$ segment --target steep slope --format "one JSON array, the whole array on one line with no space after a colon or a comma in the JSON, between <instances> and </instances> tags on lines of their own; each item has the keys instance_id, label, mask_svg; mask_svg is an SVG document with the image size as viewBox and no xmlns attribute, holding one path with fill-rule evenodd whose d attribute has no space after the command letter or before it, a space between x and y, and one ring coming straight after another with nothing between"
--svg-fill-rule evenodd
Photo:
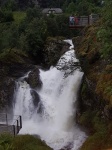
<instances>
[{"instance_id":1,"label":"steep slope","mask_svg":"<svg viewBox=\"0 0 112 150\"><path fill-rule=\"evenodd\" d=\"M81 92L80 104L79 123L85 125L89 130L90 136L84 144L81 149L82 150L101 150L112 147L112 57L110 56L104 58L101 53L102 45L101 41L98 37L98 33L101 23L101 22L98 23L92 26L86 28L83 32L83 36L79 37L73 39L75 44L77 48L76 49L77 55L81 63L82 68L83 72L84 70L85 76Z\"/></svg>"}]
</instances>

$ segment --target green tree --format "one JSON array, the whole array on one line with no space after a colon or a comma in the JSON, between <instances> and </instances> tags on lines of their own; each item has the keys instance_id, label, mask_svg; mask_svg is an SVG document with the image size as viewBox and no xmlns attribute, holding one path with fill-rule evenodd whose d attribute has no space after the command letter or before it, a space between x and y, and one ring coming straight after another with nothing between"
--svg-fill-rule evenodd
<instances>
[{"instance_id":1,"label":"green tree","mask_svg":"<svg viewBox=\"0 0 112 150\"><path fill-rule=\"evenodd\" d=\"M30 22L32 19L37 18L41 18L42 17L41 10L40 11L39 7L35 7L33 8L29 8L26 13L26 19Z\"/></svg>"},{"instance_id":2,"label":"green tree","mask_svg":"<svg viewBox=\"0 0 112 150\"><path fill-rule=\"evenodd\" d=\"M7 0L3 8L7 10L13 11L17 10L17 4L15 0Z\"/></svg>"},{"instance_id":3,"label":"green tree","mask_svg":"<svg viewBox=\"0 0 112 150\"><path fill-rule=\"evenodd\" d=\"M65 3L64 1L62 8L64 13L65 11L66 13L67 6L68 8L68 4L67 0L65 0Z\"/></svg>"},{"instance_id":4,"label":"green tree","mask_svg":"<svg viewBox=\"0 0 112 150\"><path fill-rule=\"evenodd\" d=\"M105 0L104 9L103 7L102 15L103 19L102 20L102 25L99 31L98 32L98 37L102 42L102 47L101 52L104 57L111 56L112 54L112 1L110 0Z\"/></svg>"},{"instance_id":5,"label":"green tree","mask_svg":"<svg viewBox=\"0 0 112 150\"><path fill-rule=\"evenodd\" d=\"M12 22L14 20L13 15L14 14L10 11L4 11L0 9L0 23L7 22Z\"/></svg>"},{"instance_id":6,"label":"green tree","mask_svg":"<svg viewBox=\"0 0 112 150\"><path fill-rule=\"evenodd\" d=\"M72 1L68 6L66 10L67 13L72 14L76 13L76 7L74 2Z\"/></svg>"},{"instance_id":7,"label":"green tree","mask_svg":"<svg viewBox=\"0 0 112 150\"><path fill-rule=\"evenodd\" d=\"M95 5L94 4L86 0L80 0L76 3L78 3L77 10L78 14L81 15L91 15L89 14L96 12L94 11Z\"/></svg>"},{"instance_id":8,"label":"green tree","mask_svg":"<svg viewBox=\"0 0 112 150\"><path fill-rule=\"evenodd\" d=\"M26 51L33 57L35 58L38 63L42 62L43 58L43 52L44 42L46 38L47 34L47 26L45 21L41 18L42 19L36 18L35 18L29 23L27 23L27 27L26 25L24 32L21 33L19 43L20 41L20 46L21 46L20 48Z\"/></svg>"},{"instance_id":9,"label":"green tree","mask_svg":"<svg viewBox=\"0 0 112 150\"><path fill-rule=\"evenodd\" d=\"M18 31L18 26L17 28L16 24L12 23L7 23L9 24L3 23L5 24L0 24L0 34L1 32L0 37L0 44L1 42L0 46L1 50L8 48L10 49L16 47L18 47L18 42L19 38Z\"/></svg>"},{"instance_id":10,"label":"green tree","mask_svg":"<svg viewBox=\"0 0 112 150\"><path fill-rule=\"evenodd\" d=\"M48 18L44 18L46 19L47 27L48 35L51 36L57 36L58 34L58 27L57 22L54 16L53 18L51 17L46 17Z\"/></svg>"}]
</instances>

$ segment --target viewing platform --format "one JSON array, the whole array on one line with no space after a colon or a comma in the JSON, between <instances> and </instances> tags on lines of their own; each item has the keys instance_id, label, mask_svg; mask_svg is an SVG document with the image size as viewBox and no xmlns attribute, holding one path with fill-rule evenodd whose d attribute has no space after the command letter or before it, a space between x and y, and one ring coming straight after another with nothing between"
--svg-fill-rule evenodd
<instances>
[{"instance_id":1,"label":"viewing platform","mask_svg":"<svg viewBox=\"0 0 112 150\"><path fill-rule=\"evenodd\" d=\"M74 16L70 16L69 19L69 26L71 29L74 28L84 28L86 26L91 25L96 22L99 18L99 15L97 14L92 14L88 16L79 16L81 17Z\"/></svg>"},{"instance_id":2,"label":"viewing platform","mask_svg":"<svg viewBox=\"0 0 112 150\"><path fill-rule=\"evenodd\" d=\"M0 134L3 133L9 133L15 136L16 135L17 135L22 127L22 117L17 115L18 116L13 116L13 118L12 118L6 113L0 113Z\"/></svg>"}]
</instances>

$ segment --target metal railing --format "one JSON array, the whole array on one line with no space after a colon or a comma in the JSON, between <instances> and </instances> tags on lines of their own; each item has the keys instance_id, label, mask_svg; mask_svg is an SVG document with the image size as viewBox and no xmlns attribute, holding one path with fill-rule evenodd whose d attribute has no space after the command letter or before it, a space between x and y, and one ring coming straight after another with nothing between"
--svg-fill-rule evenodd
<instances>
[{"instance_id":1,"label":"metal railing","mask_svg":"<svg viewBox=\"0 0 112 150\"><path fill-rule=\"evenodd\" d=\"M76 17L72 17L72 21L69 20L69 26L72 27L84 27L88 25L90 25L97 21L99 19L99 15L95 14L92 14L88 16L82 16L78 17L74 16ZM69 17L69 19L70 19L70 18Z\"/></svg>"},{"instance_id":2,"label":"metal railing","mask_svg":"<svg viewBox=\"0 0 112 150\"><path fill-rule=\"evenodd\" d=\"M0 133L6 133L7 132L14 135L14 136L17 135L22 127L22 117L17 115L13 116L13 118L12 118L6 113L0 113Z\"/></svg>"}]
</instances>

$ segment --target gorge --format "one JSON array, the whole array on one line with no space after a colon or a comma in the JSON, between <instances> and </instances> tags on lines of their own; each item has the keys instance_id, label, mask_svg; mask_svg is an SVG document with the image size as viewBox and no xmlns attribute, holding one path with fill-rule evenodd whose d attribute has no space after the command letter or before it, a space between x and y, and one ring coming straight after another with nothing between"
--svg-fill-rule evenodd
<instances>
[{"instance_id":1,"label":"gorge","mask_svg":"<svg viewBox=\"0 0 112 150\"><path fill-rule=\"evenodd\" d=\"M16 87L14 95L15 102L13 111L15 116L16 115L21 115L23 119L23 126L21 130L20 129L20 134L28 134L37 135L43 140L51 147L55 150L58 150L67 146L72 150L76 150L80 147L87 137L85 133L82 131L80 129L76 123L76 119L75 116L77 108L77 96L83 74L79 69L75 70L72 74L69 74L69 67L68 70L68 77L64 78L64 71L57 70L57 68L55 67L51 67L48 71L44 71L40 69L40 78L42 82L42 87L39 89L32 89L29 84L28 84L26 79L28 76L29 72L23 77L22 77L16 81ZM65 41L72 45L71 46L69 50L64 54L61 57L57 64L58 65L63 66L61 65L66 65L66 63L76 62L79 60L77 60L74 52L73 45L71 40L67 40ZM35 93L35 97L31 95Z\"/></svg>"}]
</instances>

